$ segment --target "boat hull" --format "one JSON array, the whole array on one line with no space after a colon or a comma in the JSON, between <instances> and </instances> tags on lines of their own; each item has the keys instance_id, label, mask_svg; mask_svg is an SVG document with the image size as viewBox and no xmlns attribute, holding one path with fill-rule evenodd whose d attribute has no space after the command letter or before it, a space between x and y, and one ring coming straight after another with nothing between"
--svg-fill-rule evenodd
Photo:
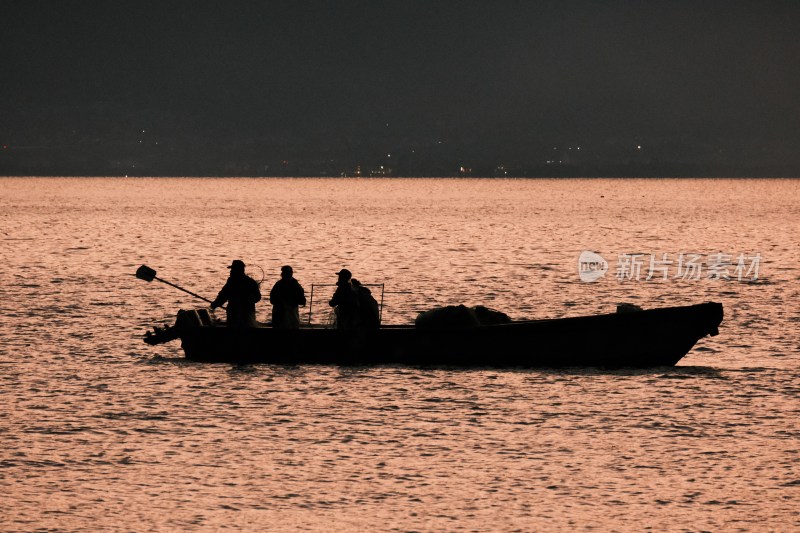
<instances>
[{"instance_id":1,"label":"boat hull","mask_svg":"<svg viewBox=\"0 0 800 533\"><path fill-rule=\"evenodd\" d=\"M266 327L238 329L215 325L183 326L178 333L187 359L205 362L287 364L444 366L467 367L643 367L672 366L688 353L698 340L707 335L716 335L723 316L722 304L710 302L703 304L624 313L546 320L514 322L507 324L456 329L418 329L412 326L389 326L370 332L353 332L316 328L283 330Z\"/></svg>"}]
</instances>

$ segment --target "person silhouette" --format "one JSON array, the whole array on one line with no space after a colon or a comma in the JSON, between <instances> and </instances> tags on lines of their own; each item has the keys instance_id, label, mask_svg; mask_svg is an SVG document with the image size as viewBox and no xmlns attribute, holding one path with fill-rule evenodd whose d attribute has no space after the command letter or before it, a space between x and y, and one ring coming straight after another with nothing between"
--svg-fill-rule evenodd
<instances>
[{"instance_id":1,"label":"person silhouette","mask_svg":"<svg viewBox=\"0 0 800 533\"><path fill-rule=\"evenodd\" d=\"M358 302L357 295L354 288L350 282L352 275L350 271L346 269L341 269L338 273L337 288L329 304L334 310L336 318L336 329L348 330L355 329L358 321Z\"/></svg>"},{"instance_id":2,"label":"person silhouette","mask_svg":"<svg viewBox=\"0 0 800 533\"><path fill-rule=\"evenodd\" d=\"M228 302L227 310L227 327L256 327L255 312L255 304L262 299L258 282L246 275L244 262L240 260L234 260L229 267L230 271L229 278L211 305L212 310Z\"/></svg>"},{"instance_id":3,"label":"person silhouette","mask_svg":"<svg viewBox=\"0 0 800 533\"><path fill-rule=\"evenodd\" d=\"M293 276L293 270L291 266L286 265L281 268L281 279L276 282L270 292L269 299L273 306L272 311L272 327L283 329L299 329L299 311L298 306L306 306L306 299L304 289Z\"/></svg>"},{"instance_id":4,"label":"person silhouette","mask_svg":"<svg viewBox=\"0 0 800 533\"><path fill-rule=\"evenodd\" d=\"M380 317L379 304L372 295L370 289L363 285L356 279L353 278L350 281L356 295L357 303L357 326L362 329L378 329L380 326Z\"/></svg>"}]
</instances>

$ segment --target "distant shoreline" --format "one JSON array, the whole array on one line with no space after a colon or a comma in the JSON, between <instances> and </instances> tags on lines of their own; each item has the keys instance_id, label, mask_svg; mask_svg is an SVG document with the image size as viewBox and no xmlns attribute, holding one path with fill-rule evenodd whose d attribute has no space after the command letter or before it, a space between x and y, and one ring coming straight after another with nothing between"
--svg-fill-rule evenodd
<instances>
[{"instance_id":1,"label":"distant shoreline","mask_svg":"<svg viewBox=\"0 0 800 533\"><path fill-rule=\"evenodd\" d=\"M64 174L6 175L0 174L0 179L56 179L60 178L83 179L302 179L349 179L369 181L389 180L428 179L451 180L489 179L506 180L515 179L544 180L586 180L601 179L624 180L659 180L663 179L676 180L791 180L800 179L800 172L794 175L768 175L756 176L738 175L718 176L704 175L686 176L655 175L641 176L512 176L482 176L478 175L468 176L332 176L321 175L291 176L210 175L78 175Z\"/></svg>"}]
</instances>

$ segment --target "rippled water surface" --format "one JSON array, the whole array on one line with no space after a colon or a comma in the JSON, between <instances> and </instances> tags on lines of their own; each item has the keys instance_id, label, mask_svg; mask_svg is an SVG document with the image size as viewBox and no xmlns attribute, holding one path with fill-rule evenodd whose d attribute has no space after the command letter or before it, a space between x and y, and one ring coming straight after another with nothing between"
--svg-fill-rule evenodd
<instances>
[{"instance_id":1,"label":"rippled water surface","mask_svg":"<svg viewBox=\"0 0 800 533\"><path fill-rule=\"evenodd\" d=\"M800 529L800 267L800 180L530 180L102 179L0 179L0 531L300 530L449 531L599 530L788 531ZM364 283L386 283L384 322L407 323L420 311L444 304L488 305L521 320L612 312L621 301L654 307L721 301L727 313L718 337L702 339L678 367L647 370L482 370L202 365L184 362L177 343L151 348L140 341L145 330L200 302L163 284L142 282L131 275L141 263L155 268L161 277L211 298L219 290L231 259L242 258L267 291L287 262L304 287L336 281L334 273L346 266ZM762 257L757 281L702 279L643 280L618 280L618 254L708 254L734 255ZM601 253L612 267L600 281L585 284L578 277L577 258L583 249ZM261 303L258 318L266 320L270 306ZM324 287L314 297L325 301Z\"/></svg>"}]
</instances>

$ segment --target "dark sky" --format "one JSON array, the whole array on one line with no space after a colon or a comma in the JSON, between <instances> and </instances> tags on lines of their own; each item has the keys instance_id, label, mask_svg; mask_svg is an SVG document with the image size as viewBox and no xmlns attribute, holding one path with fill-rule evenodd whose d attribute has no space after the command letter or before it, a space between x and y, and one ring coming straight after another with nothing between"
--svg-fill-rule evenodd
<instances>
[{"instance_id":1,"label":"dark sky","mask_svg":"<svg viewBox=\"0 0 800 533\"><path fill-rule=\"evenodd\" d=\"M643 139L650 143L680 140L702 143L751 142L757 145L800 142L800 2L792 1L438 1L132 2L128 1L0 1L0 49L3 57L0 90L0 131L12 137L32 123L55 130L76 124L103 132L137 115L180 136L207 129L242 137L284 134L304 139L332 134L369 138L388 123L395 134L413 137L460 137L491 144L562 141L591 143L611 139Z\"/></svg>"}]
</instances>

